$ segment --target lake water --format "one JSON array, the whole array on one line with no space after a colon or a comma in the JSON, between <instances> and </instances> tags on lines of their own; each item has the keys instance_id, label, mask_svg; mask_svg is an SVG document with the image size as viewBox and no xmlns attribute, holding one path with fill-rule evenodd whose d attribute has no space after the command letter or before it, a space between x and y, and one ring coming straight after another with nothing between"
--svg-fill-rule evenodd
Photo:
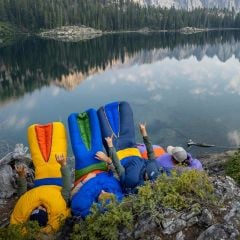
<instances>
[{"instance_id":1,"label":"lake water","mask_svg":"<svg viewBox=\"0 0 240 240\"><path fill-rule=\"evenodd\" d=\"M67 118L71 112L82 112L90 108L96 108L113 101L128 101L133 109L136 126L136 132L137 140L141 141L137 128L138 121L147 122L148 130L154 143L165 147L169 145L179 145L186 146L186 141L190 138L197 142L203 142L220 146L235 147L240 145L240 32L219 32L200 33L192 35L183 35L175 33L136 34L116 34L76 43L69 43L33 38L22 39L5 46L0 47L0 141L2 150L17 143L27 144L27 127L34 123L45 123L53 121L63 121L67 128ZM192 147L191 151L199 155L211 151L220 152L225 148L202 148Z\"/></svg>"}]
</instances>

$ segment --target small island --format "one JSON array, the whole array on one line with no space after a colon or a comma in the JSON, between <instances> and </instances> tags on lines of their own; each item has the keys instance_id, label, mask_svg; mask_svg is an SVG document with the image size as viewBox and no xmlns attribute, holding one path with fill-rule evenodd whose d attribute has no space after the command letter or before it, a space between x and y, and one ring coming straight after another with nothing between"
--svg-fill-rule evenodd
<instances>
[{"instance_id":1,"label":"small island","mask_svg":"<svg viewBox=\"0 0 240 240\"><path fill-rule=\"evenodd\" d=\"M102 36L102 31L82 25L80 26L64 26L57 28L42 31L38 34L37 35L43 38L59 40L63 41L67 42L65 41L78 42L76 41L91 39L97 37Z\"/></svg>"},{"instance_id":2,"label":"small island","mask_svg":"<svg viewBox=\"0 0 240 240\"><path fill-rule=\"evenodd\" d=\"M179 31L180 33L185 34L190 34L202 32L210 30L207 28L203 28L189 27L183 27L185 28L181 28Z\"/></svg>"}]
</instances>

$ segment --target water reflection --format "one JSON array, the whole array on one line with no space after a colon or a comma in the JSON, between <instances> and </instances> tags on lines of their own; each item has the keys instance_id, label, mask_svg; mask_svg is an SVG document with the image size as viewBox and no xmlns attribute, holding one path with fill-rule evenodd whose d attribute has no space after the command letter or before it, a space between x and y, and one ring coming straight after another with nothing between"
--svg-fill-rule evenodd
<instances>
[{"instance_id":1,"label":"water reflection","mask_svg":"<svg viewBox=\"0 0 240 240\"><path fill-rule=\"evenodd\" d=\"M240 59L240 32L210 32L208 33L201 33L194 35L182 35L174 33L144 35L136 34L112 35L83 42L77 43L66 43L36 39L31 39L23 40L12 46L0 48L0 100L3 101L13 97L16 98L21 96L27 92L31 92L44 86L49 86L51 83L69 90L73 89L89 76L99 73L114 66L120 67L122 62L128 65L150 63L168 58L180 60L195 56L199 62L205 56L212 57L216 56L220 61L225 62L234 55L238 59ZM235 86L233 81L230 87Z\"/></svg>"},{"instance_id":2,"label":"water reflection","mask_svg":"<svg viewBox=\"0 0 240 240\"><path fill-rule=\"evenodd\" d=\"M5 138L14 142L26 142L26 129L29 124L38 122L63 121L67 126L67 116L72 112L79 112L91 107L97 108L106 103L116 100L124 100L129 101L133 108L136 121L147 121L153 141L164 146L179 144L184 145L188 138L201 142L219 145L240 146L240 114L239 110L240 78L240 32L234 32L217 32L201 33L194 35L183 35L172 33L143 35L139 34L112 35L77 43L63 43L50 40L32 39L23 40L13 45L0 48L0 124L1 138Z\"/></svg>"}]
</instances>

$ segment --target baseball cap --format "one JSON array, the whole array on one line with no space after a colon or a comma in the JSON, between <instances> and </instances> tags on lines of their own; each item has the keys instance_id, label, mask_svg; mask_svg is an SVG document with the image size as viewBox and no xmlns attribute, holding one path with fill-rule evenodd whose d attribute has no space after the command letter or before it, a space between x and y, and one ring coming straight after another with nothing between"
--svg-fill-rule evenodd
<instances>
[{"instance_id":1,"label":"baseball cap","mask_svg":"<svg viewBox=\"0 0 240 240\"><path fill-rule=\"evenodd\" d=\"M37 221L40 227L45 227L47 225L48 219L48 215L47 211L45 211L41 209L36 209L31 213L30 217L30 221Z\"/></svg>"},{"instance_id":2,"label":"baseball cap","mask_svg":"<svg viewBox=\"0 0 240 240\"><path fill-rule=\"evenodd\" d=\"M180 163L187 159L187 152L183 149L185 148L179 147L168 146L167 148L167 152L171 155L172 155L174 159Z\"/></svg>"},{"instance_id":3,"label":"baseball cap","mask_svg":"<svg viewBox=\"0 0 240 240\"><path fill-rule=\"evenodd\" d=\"M146 161L146 173L149 180L152 181L156 180L159 174L159 170L158 168L155 160L150 160Z\"/></svg>"}]
</instances>

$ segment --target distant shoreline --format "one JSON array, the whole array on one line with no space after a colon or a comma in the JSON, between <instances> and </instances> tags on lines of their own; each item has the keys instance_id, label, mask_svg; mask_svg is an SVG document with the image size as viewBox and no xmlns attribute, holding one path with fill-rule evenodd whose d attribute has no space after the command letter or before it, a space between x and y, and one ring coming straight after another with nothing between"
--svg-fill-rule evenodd
<instances>
[{"instance_id":1,"label":"distant shoreline","mask_svg":"<svg viewBox=\"0 0 240 240\"><path fill-rule=\"evenodd\" d=\"M164 30L158 29L160 30L149 29L148 31L144 31L140 29L138 30L131 30L113 31L107 31L102 33L105 34L110 34L127 33L154 33L175 32L181 32L181 29L174 29ZM195 27L196 31L192 31L192 33L206 32L211 31L230 31L228 30L240 31L240 28L212 28L200 29L196 28Z\"/></svg>"},{"instance_id":2,"label":"distant shoreline","mask_svg":"<svg viewBox=\"0 0 240 240\"><path fill-rule=\"evenodd\" d=\"M152 29L148 27L136 30L130 30L108 31L104 31L88 27L83 25L79 26L63 26L58 28L50 29L43 30L37 33L35 32L27 32L21 31L14 26L13 25L12 30L10 24L6 23L8 27L6 32L2 29L0 29L0 45L1 43L1 38L5 36L16 36L20 35L35 36L40 37L46 39L51 39L60 41L71 42L76 42L90 39L103 36L104 35L116 34L135 33L147 34L150 33L179 33L187 35L194 34L202 32L219 31L239 31L240 28L204 28L186 27L179 29L170 29L166 30L158 29Z\"/></svg>"},{"instance_id":3,"label":"distant shoreline","mask_svg":"<svg viewBox=\"0 0 240 240\"><path fill-rule=\"evenodd\" d=\"M75 42L83 40L86 40L94 38L103 36L104 35L116 34L127 33L139 33L143 34L154 33L160 33L175 32L188 35L190 34L194 34L202 32L217 31L229 31L233 30L237 31L240 30L240 28L205 28L185 27L180 29L176 29L162 30L161 29L157 30L149 28L148 27L136 30L111 31L103 31L83 26L77 27L79 26L66 26L58 28L49 30L47 30L43 31L37 34L36 35L42 38L58 40L62 41Z\"/></svg>"}]
</instances>

